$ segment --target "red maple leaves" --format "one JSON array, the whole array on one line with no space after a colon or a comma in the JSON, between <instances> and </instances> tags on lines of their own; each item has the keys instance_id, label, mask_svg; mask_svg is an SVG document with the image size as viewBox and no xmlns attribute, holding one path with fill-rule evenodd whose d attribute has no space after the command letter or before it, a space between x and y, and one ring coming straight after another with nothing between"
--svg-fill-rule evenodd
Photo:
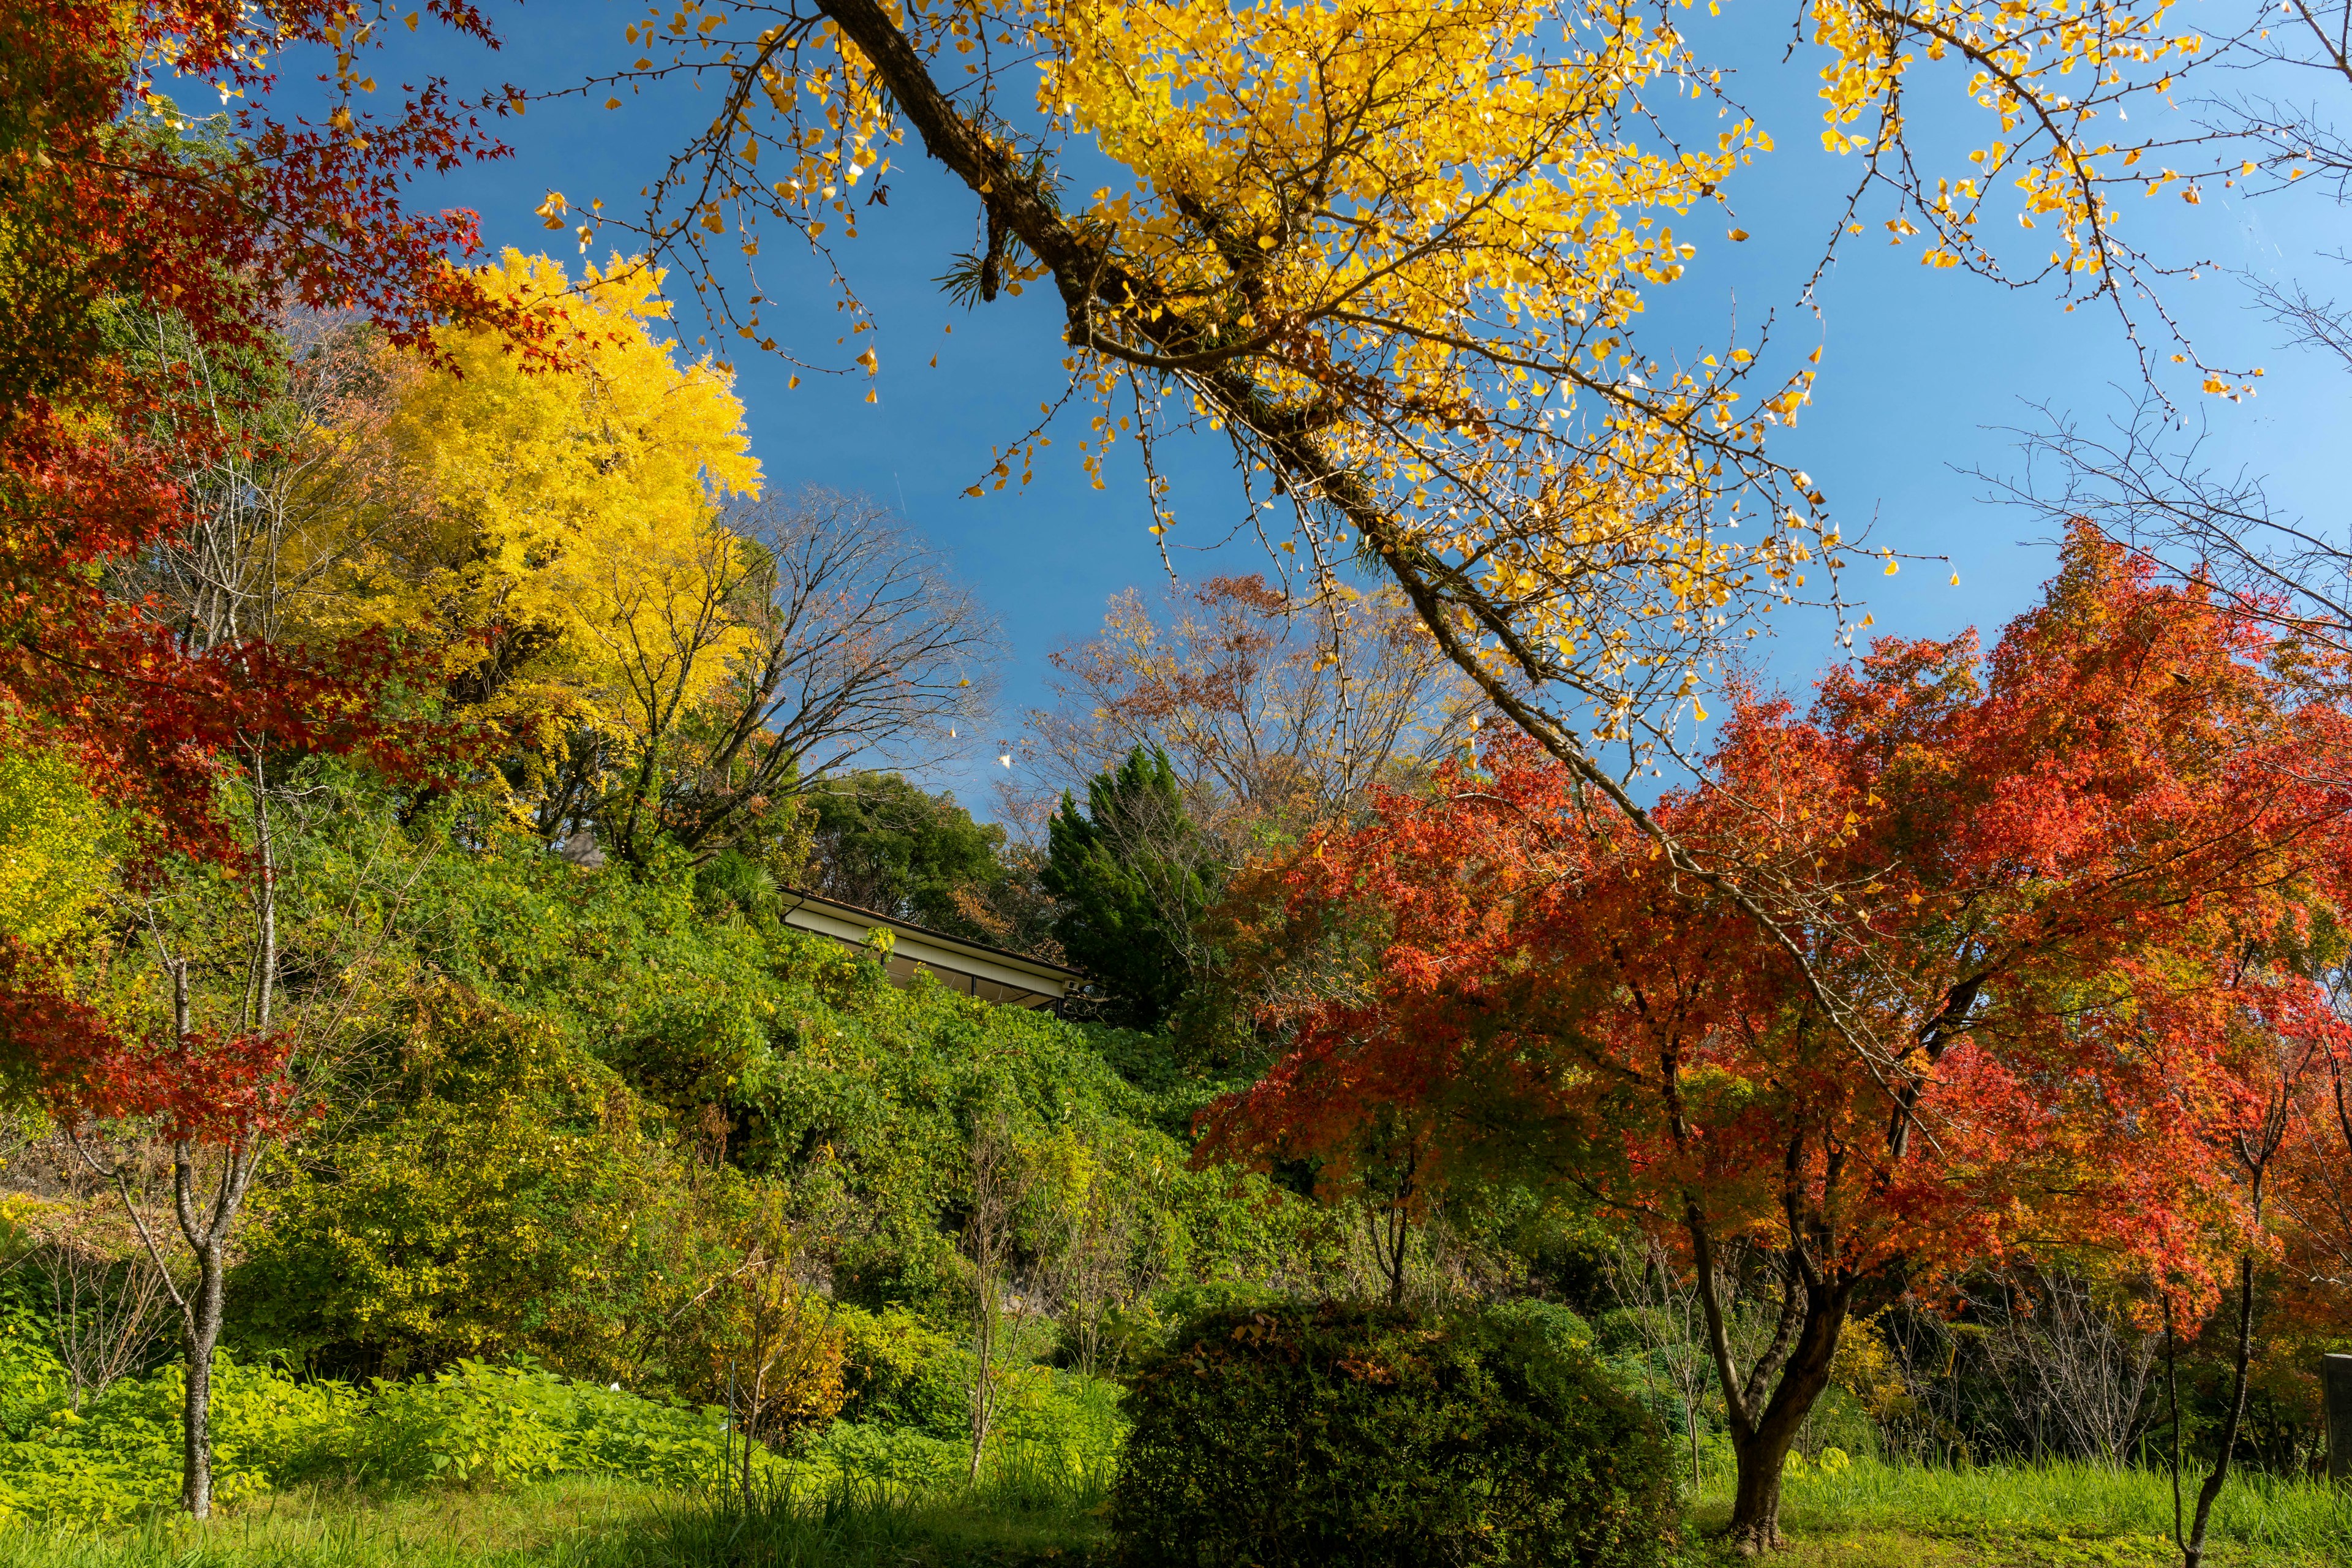
<instances>
[{"instance_id":1,"label":"red maple leaves","mask_svg":"<svg viewBox=\"0 0 2352 1568\"><path fill-rule=\"evenodd\" d=\"M1376 931L1377 970L1362 992L1305 1008L1290 1057L1213 1118L1217 1145L1265 1157L1313 1154L1343 1165L1384 1143L1367 1130L1402 1110L1423 1122L1433 1157L1557 1169L1684 1247L1742 1237L1793 1257L1837 1292L2026 1247L2131 1253L2179 1285L2210 1280L2213 1242L2246 1217L2231 1140L2262 1114L2281 1054L2341 1045L2345 1032L2322 985L2345 890L2352 742L2343 714L2291 679L2287 650L2188 591L2158 585L2108 542L2079 531L2044 605L2012 625L1987 659L1972 642L1882 642L1865 661L1827 678L1810 716L1760 698L1742 701L1698 785L1663 801L1657 817L1697 858L1758 891L1780 926L1770 931L1578 793L1565 773L1524 746L1497 749L1487 777L1455 769L1428 798L1388 797L1363 830L1318 842L1279 873L1291 920Z\"/></svg>"},{"instance_id":2,"label":"red maple leaves","mask_svg":"<svg viewBox=\"0 0 2352 1568\"><path fill-rule=\"evenodd\" d=\"M398 777L448 761L454 736L432 721L405 650L380 637L324 648L277 643L247 632L203 638L127 584L126 566L175 545L192 518L181 478L258 440L248 415L269 397L284 356L276 331L289 307L356 312L391 341L431 353L430 327L446 320L497 329L525 352L540 352L544 324L490 295L449 259L478 246L474 214L408 210L402 195L415 176L505 152L437 80L403 89L388 113L368 112L376 84L362 69L395 17L344 0L173 0L126 6L98 0L28 0L0 14L0 194L11 214L0 256L11 333L0 346L0 706L31 735L74 756L93 790L127 815L137 843L125 866L134 887L192 859L243 868L238 835L215 809L223 769L320 752L359 757ZM282 1049L268 1039L182 1030L152 1050L77 999L52 964L21 950L0 952L0 1047L58 1107L87 1115L154 1114L185 1132L267 1123L282 1080ZM274 89L289 52L310 48L330 60L320 113L310 119L278 113ZM425 0L438 22L494 47L486 18L465 0ZM219 116L199 124L157 91L219 95Z\"/></svg>"}]
</instances>

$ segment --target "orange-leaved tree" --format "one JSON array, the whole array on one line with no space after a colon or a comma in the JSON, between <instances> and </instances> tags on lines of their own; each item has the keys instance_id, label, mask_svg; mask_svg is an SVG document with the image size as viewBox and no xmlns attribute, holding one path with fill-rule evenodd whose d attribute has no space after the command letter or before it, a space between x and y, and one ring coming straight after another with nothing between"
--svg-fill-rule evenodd
<instances>
[{"instance_id":1,"label":"orange-leaved tree","mask_svg":"<svg viewBox=\"0 0 2352 1568\"><path fill-rule=\"evenodd\" d=\"M1848 1313L1952 1268L2016 1251L2093 1249L2132 1262L2190 1312L2210 1307L2223 1260L2252 1244L2259 1201L2238 1153L2263 1126L2282 1060L2342 1041L2320 970L2334 962L2352 804L2342 764L2352 733L2333 706L2305 702L2278 647L2185 589L2158 585L2105 538L2078 531L2047 596L1984 655L1974 641L1882 641L1860 665L1827 676L1809 715L1760 697L1744 700L1698 780L1657 805L1667 829L1696 848L1818 889L1792 953L1580 790L1578 775L1525 744L1448 773L1427 796L1390 796L1362 830L1320 837L1272 876L1298 927L1350 931L1367 960L1353 988L1327 985L1290 1019L1296 1048L1263 1082L1216 1108L1211 1148L1262 1159L1312 1157L1345 1168L1412 1122L1424 1168L1503 1161L1564 1178L1672 1247L1696 1270L1739 1468L1732 1534L1749 1550L1775 1543L1783 1458L1823 1387ZM1751 1364L1737 1360L1720 1278L1733 1253L1767 1260L1780 1300L1767 1346ZM1843 1019L1826 1018L1807 966L1846 999Z\"/></svg>"}]
</instances>

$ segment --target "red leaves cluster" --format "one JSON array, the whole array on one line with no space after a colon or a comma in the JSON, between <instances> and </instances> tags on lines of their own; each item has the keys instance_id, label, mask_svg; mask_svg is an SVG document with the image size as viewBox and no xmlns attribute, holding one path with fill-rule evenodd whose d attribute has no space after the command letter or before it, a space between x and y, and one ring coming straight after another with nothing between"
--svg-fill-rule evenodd
<instances>
[{"instance_id":1,"label":"red leaves cluster","mask_svg":"<svg viewBox=\"0 0 2352 1568\"><path fill-rule=\"evenodd\" d=\"M363 63L397 22L393 13L343 0L21 0L0 13L0 293L10 324L0 348L0 712L77 756L90 784L142 829L132 874L153 876L168 855L235 862L236 838L213 811L221 769L261 752L355 754L396 775L423 769L450 738L402 709L403 651L378 639L319 650L245 639L203 647L151 604L119 591L119 567L177 538L189 504L177 481L247 438L238 387L267 397L283 311L296 306L356 312L394 342L431 353L430 327L445 320L493 328L527 351L542 343L545 325L489 294L449 259L479 245L474 214L410 212L401 199L409 181L505 152L436 79L402 90L381 115ZM75 999L29 954L1 952L0 1055L89 1114L151 1114L194 1130L264 1116L283 1061L269 1041L196 1036L149 1052ZM277 72L296 50L331 60L317 121L276 111ZM484 15L465 0L423 0L436 22L496 47ZM188 102L216 91L223 112L207 126L185 123L157 90Z\"/></svg>"},{"instance_id":2,"label":"red leaves cluster","mask_svg":"<svg viewBox=\"0 0 2352 1568\"><path fill-rule=\"evenodd\" d=\"M2012 625L1987 659L1972 642L1882 642L1860 666L1828 677L1809 716L1780 701L1744 700L1696 786L1663 801L1656 818L1702 868L1745 889L1773 915L1773 930L1577 792L1565 772L1527 748L1498 748L1485 777L1456 769L1428 797L1387 797L1370 826L1314 843L1279 879L1292 921L1376 931L1377 972L1360 994L1319 1003L1295 1018L1296 1049L1261 1085L1219 1107L1213 1131L1223 1148L1270 1157L1362 1158L1402 1110L1419 1121L1430 1156L1555 1169L1678 1241L1692 1226L1805 1252L1832 1281L1911 1276L2015 1248L2096 1247L2200 1279L2210 1242L2244 1217L2231 1140L2261 1114L2284 1054L2340 1048L2345 1036L2320 976L2336 964L2352 829L2352 730L2335 706L2305 700L2277 647L2190 591L2159 585L2087 529L2075 536L2044 604Z\"/></svg>"},{"instance_id":3,"label":"red leaves cluster","mask_svg":"<svg viewBox=\"0 0 2352 1568\"><path fill-rule=\"evenodd\" d=\"M208 347L259 346L278 311L292 304L362 312L399 342L426 347L433 321L449 318L528 329L446 259L479 247L472 212L412 213L400 199L410 179L506 153L436 79L410 90L390 114L368 113L360 65L375 16L350 0L166 0L125 5L104 0L21 0L0 16L0 76L10 108L0 111L0 173L14 213L39 224L38 235L12 239L12 306L58 331L0 353L0 402L78 393L102 355L79 309L98 302L177 316ZM338 103L322 124L271 112L278 69L290 52L314 47L334 58L334 73L320 79ZM217 91L226 124L219 132L190 136L151 110L149 94L162 89L183 100ZM496 46L485 16L460 0L430 0L425 8L453 30Z\"/></svg>"},{"instance_id":4,"label":"red leaves cluster","mask_svg":"<svg viewBox=\"0 0 2352 1568\"><path fill-rule=\"evenodd\" d=\"M218 854L224 841L202 824L214 760L231 734L265 734L278 743L397 755L389 737L352 733L394 661L381 647L320 654L260 647L191 649L145 605L110 593L107 570L171 539L187 504L175 480L239 437L217 401L235 385L172 363L129 367L106 322L173 321L189 356L261 367L254 384L266 387L279 312L295 304L360 311L394 342L429 348L436 320L465 320L536 343L542 326L490 295L447 259L479 244L471 212L409 213L399 199L408 179L505 152L429 80L384 117L351 110L372 14L344 0L178 0L127 6L94 0L28 0L0 16L0 185L12 211L4 278L13 334L0 348L0 700L80 751L92 784L166 831L172 848ZM272 116L269 101L279 61L306 46L330 54L343 104L324 124ZM178 92L208 83L230 104L227 135L186 136L147 113L157 72L174 73ZM495 44L484 16L463 0L432 0L425 9L457 32Z\"/></svg>"},{"instance_id":5,"label":"red leaves cluster","mask_svg":"<svg viewBox=\"0 0 2352 1568\"><path fill-rule=\"evenodd\" d=\"M21 1089L70 1127L95 1119L141 1119L171 1142L230 1142L267 1130L281 1130L302 1118L293 1081L287 1073L289 1044L285 1037L194 1030L185 1037L160 1037L121 1028L96 1007L66 994L25 953L0 947L0 1039L9 1046L4 1064Z\"/></svg>"}]
</instances>

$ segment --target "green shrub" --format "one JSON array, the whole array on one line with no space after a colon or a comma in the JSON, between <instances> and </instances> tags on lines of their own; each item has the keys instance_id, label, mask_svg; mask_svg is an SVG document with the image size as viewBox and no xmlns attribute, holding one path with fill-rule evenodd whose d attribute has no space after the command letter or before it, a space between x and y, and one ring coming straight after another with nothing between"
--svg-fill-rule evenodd
<instances>
[{"instance_id":1,"label":"green shrub","mask_svg":"<svg viewBox=\"0 0 2352 1568\"><path fill-rule=\"evenodd\" d=\"M814 1477L813 1495L821 1495L826 1486L868 1496L920 1496L950 1489L964 1480L969 1466L969 1443L940 1438L917 1430L841 1421L807 1442L795 1477Z\"/></svg>"},{"instance_id":2,"label":"green shrub","mask_svg":"<svg viewBox=\"0 0 2352 1568\"><path fill-rule=\"evenodd\" d=\"M1671 1458L1653 1419L1592 1360L1574 1315L1526 1308L1432 1317L1382 1309L1286 1306L1211 1311L1193 1320L1134 1378L1126 1413L1133 1421L1109 1514L1124 1561L1134 1568L1285 1568L1288 1565L1573 1564L1580 1568L1634 1568L1667 1561L1679 1517Z\"/></svg>"},{"instance_id":3,"label":"green shrub","mask_svg":"<svg viewBox=\"0 0 2352 1568\"><path fill-rule=\"evenodd\" d=\"M1118 1470L1129 1425L1122 1408L1123 1392L1117 1384L1061 1369L1034 1366L1019 1369L1007 1384L982 1477L1001 1502L1034 1510L1092 1507L1101 1502Z\"/></svg>"},{"instance_id":4,"label":"green shrub","mask_svg":"<svg viewBox=\"0 0 2352 1568\"><path fill-rule=\"evenodd\" d=\"M24 1384L9 1388L8 1403L26 1412L38 1409L21 1439L0 1443L0 1513L60 1522L104 1524L174 1504L182 1484L181 1422L185 1372L175 1364L145 1378L120 1378L76 1412L67 1400L62 1380L47 1393ZM274 1369L240 1363L223 1354L215 1362L212 1422L215 1500L230 1507L316 1467L320 1457L347 1444L362 1403L355 1390L331 1383L299 1384Z\"/></svg>"},{"instance_id":5,"label":"green shrub","mask_svg":"<svg viewBox=\"0 0 2352 1568\"><path fill-rule=\"evenodd\" d=\"M373 1385L364 1420L354 1426L341 1467L352 1478L371 1486L396 1489L432 1484L508 1484L557 1475L617 1476L677 1486L708 1477L719 1468L723 1429L720 1412L667 1404L532 1368L494 1367L467 1360L431 1378Z\"/></svg>"},{"instance_id":6,"label":"green shrub","mask_svg":"<svg viewBox=\"0 0 2352 1568\"><path fill-rule=\"evenodd\" d=\"M667 1315L647 1282L663 1279L667 1241L694 1233L685 1178L619 1078L547 1026L446 987L426 998L401 1081L384 1091L395 1107L373 1124L289 1163L257 1199L246 1257L230 1285L236 1348L288 1356L320 1371L404 1376L471 1359L528 1358L576 1376L608 1378L642 1359L640 1325Z\"/></svg>"},{"instance_id":7,"label":"green shrub","mask_svg":"<svg viewBox=\"0 0 2352 1568\"><path fill-rule=\"evenodd\" d=\"M239 1363L224 1354L215 1359L213 1423L216 1500L229 1508L291 1481L348 1480L378 1491L503 1484L560 1475L621 1477L678 1487L705 1479L719 1469L724 1429L720 1412L670 1405L532 1368L494 1368L468 1361L427 1381L375 1384L364 1391L330 1380L298 1381L275 1367ZM62 1379L44 1383L34 1360L0 1358L0 1400L26 1414L22 1438L0 1442L0 1517L21 1516L58 1523L107 1524L173 1505L181 1486L181 1410L185 1371L172 1365L147 1378L121 1378L76 1412L66 1402ZM772 1469L782 1462L762 1453L758 1464Z\"/></svg>"},{"instance_id":8,"label":"green shrub","mask_svg":"<svg viewBox=\"0 0 2352 1568\"><path fill-rule=\"evenodd\" d=\"M845 1422L908 1429L950 1443L967 1438L970 1427L969 1387L973 1355L957 1336L932 1325L900 1306L872 1311L843 1303L835 1309L835 1320L845 1334L848 1398L841 1413Z\"/></svg>"}]
</instances>

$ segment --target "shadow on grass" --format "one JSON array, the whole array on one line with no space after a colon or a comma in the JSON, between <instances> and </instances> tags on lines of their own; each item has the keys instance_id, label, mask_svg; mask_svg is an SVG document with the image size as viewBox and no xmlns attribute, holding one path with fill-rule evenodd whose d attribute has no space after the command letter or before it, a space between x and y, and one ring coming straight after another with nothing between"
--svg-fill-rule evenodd
<instances>
[{"instance_id":1,"label":"shadow on grass","mask_svg":"<svg viewBox=\"0 0 2352 1568\"><path fill-rule=\"evenodd\" d=\"M1860 1458L1835 1473L1817 1468L1790 1477L1784 1494L1781 1526L1792 1542L1787 1568L1997 1568L2104 1563L2124 1568L2160 1568L2181 1561L2170 1539L2172 1500L2168 1478L2159 1473L2074 1464L1940 1468L1891 1465ZM2340 1568L2352 1563L2352 1491L2316 1482L2259 1475L2233 1478L2218 1502L2207 1560L2211 1568ZM1729 1514L1730 1476L1709 1476L1693 1512L1700 1534L1719 1533Z\"/></svg>"},{"instance_id":2,"label":"shadow on grass","mask_svg":"<svg viewBox=\"0 0 2352 1568\"><path fill-rule=\"evenodd\" d=\"M1106 1539L1099 1520L1099 1497L1002 1482L966 1491L914 1498L874 1487L841 1486L811 1497L778 1486L751 1495L712 1493L672 1499L655 1517L646 1542L660 1554L635 1561L709 1564L716 1568L1067 1568L1106 1562Z\"/></svg>"}]
</instances>

